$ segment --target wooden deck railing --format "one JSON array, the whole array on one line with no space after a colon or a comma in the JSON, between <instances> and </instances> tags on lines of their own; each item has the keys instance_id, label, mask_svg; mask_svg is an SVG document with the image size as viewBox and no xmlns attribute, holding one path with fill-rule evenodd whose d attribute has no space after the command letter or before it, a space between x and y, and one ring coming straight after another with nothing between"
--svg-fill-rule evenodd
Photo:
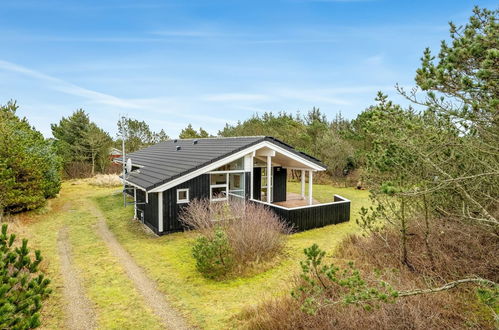
<instances>
[{"instance_id":1,"label":"wooden deck railing","mask_svg":"<svg viewBox=\"0 0 499 330\"><path fill-rule=\"evenodd\" d=\"M338 195L334 195L334 202L302 206L289 208L282 206L268 203L257 200L250 200L253 202L263 204L273 211L289 224L293 226L294 230L299 231L322 227L328 225L350 221L350 200Z\"/></svg>"}]
</instances>

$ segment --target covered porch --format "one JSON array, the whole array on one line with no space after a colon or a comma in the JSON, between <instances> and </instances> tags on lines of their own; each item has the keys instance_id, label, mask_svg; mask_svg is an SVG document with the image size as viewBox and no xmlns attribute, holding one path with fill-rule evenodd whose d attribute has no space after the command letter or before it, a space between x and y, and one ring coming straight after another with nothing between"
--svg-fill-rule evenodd
<instances>
[{"instance_id":1,"label":"covered porch","mask_svg":"<svg viewBox=\"0 0 499 330\"><path fill-rule=\"evenodd\" d=\"M300 207L310 205L308 199L303 197L302 195L290 192L287 192L286 196L286 200L281 202L273 202L272 204L285 207L287 208ZM312 205L322 204L321 203L315 199L312 199Z\"/></svg>"},{"instance_id":2,"label":"covered porch","mask_svg":"<svg viewBox=\"0 0 499 330\"><path fill-rule=\"evenodd\" d=\"M319 204L313 197L313 182L314 172L322 171L326 168L305 160L297 155L281 152L265 147L250 153L248 161L251 173L250 192L250 199L276 205L289 206L302 206ZM300 174L301 194L291 193L287 191L288 170L298 171Z\"/></svg>"},{"instance_id":3,"label":"covered porch","mask_svg":"<svg viewBox=\"0 0 499 330\"><path fill-rule=\"evenodd\" d=\"M300 231L348 221L350 217L350 201L338 195L331 196L331 201L326 203L320 203L313 197L313 183L314 173L326 169L312 162L308 162L301 157L297 157L268 148L262 148L249 155L248 162L251 166L250 197L251 202L262 204L270 208L296 230ZM287 192L288 170L297 170L300 174L300 193Z\"/></svg>"}]
</instances>

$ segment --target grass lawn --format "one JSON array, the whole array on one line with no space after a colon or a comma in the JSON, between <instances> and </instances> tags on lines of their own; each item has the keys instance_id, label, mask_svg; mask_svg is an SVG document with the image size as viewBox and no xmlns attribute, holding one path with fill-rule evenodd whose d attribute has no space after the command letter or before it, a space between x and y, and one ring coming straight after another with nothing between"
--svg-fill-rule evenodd
<instances>
[{"instance_id":1,"label":"grass lawn","mask_svg":"<svg viewBox=\"0 0 499 330\"><path fill-rule=\"evenodd\" d=\"M257 303L264 299L289 292L289 280L298 270L304 248L316 243L329 252L333 252L338 243L347 235L358 231L355 221L360 207L368 204L368 192L347 188L337 188L325 185L314 185L314 198L322 202L332 201L334 193L339 194L352 201L351 222L338 224L291 235L288 240L286 255L272 268L253 276L223 281L207 280L195 270L195 262L191 255L191 249L196 233L177 233L157 238L147 233L135 222L130 221L133 213L133 207L123 208L121 202L121 196L99 195L96 199L107 218L109 226L120 242L153 279L157 281L160 288L180 311L194 324L204 328L214 329L238 326L234 317L246 306ZM300 188L298 183L289 183L288 191L298 192Z\"/></svg>"},{"instance_id":2,"label":"grass lawn","mask_svg":"<svg viewBox=\"0 0 499 330\"><path fill-rule=\"evenodd\" d=\"M79 272L84 290L94 310L98 327L102 329L116 328L125 329L161 329L160 323L138 293L116 258L112 255L94 228L97 221L88 208L88 203L95 199L105 215L109 226L119 241L129 252L137 263L144 268L149 277L156 281L160 290L166 294L174 306L178 308L192 324L202 328L214 329L238 327L236 315L246 306L257 304L263 299L289 293L289 281L298 270L303 248L316 243L329 252L333 252L338 243L347 235L358 231L355 221L360 207L369 203L367 191L360 191L349 188L339 188L323 185L314 185L314 198L322 202L331 201L335 193L352 200L352 218L349 222L290 235L287 242L286 254L271 267L255 275L223 281L207 280L195 270L195 262L191 255L192 243L196 236L195 232L179 233L157 237L144 230L137 222L132 221L133 207L123 208L121 194L115 194L120 188L97 188L84 183L65 182L59 197L51 200L45 209L16 216L9 228L20 236L28 238L30 249L41 249L44 260L41 267L45 270L52 281L53 293L42 309L42 329L57 329L65 327L66 315L59 255L57 245L58 233L63 227L67 228L73 266ZM298 183L290 183L288 190L297 193L300 188Z\"/></svg>"},{"instance_id":3,"label":"grass lawn","mask_svg":"<svg viewBox=\"0 0 499 330\"><path fill-rule=\"evenodd\" d=\"M52 281L51 286L53 293L45 303L42 312L42 329L60 329L65 328L65 303L62 292L63 282L60 272L60 263L57 245L58 232L63 227L67 227L71 248L71 255L74 266L79 272L87 296L92 304L96 317L98 327L102 329L126 329L137 328L158 329L162 328L152 312L143 304L141 296L134 290L133 285L118 263L107 249L106 245L93 230L96 219L86 210L85 205L89 198L101 195L108 196L117 189L97 189L86 184L76 185L64 183L60 196L50 201L45 209L34 212L29 212L16 217L14 223L8 227L24 238L28 238L31 250L40 249L44 258L41 267Z\"/></svg>"}]
</instances>

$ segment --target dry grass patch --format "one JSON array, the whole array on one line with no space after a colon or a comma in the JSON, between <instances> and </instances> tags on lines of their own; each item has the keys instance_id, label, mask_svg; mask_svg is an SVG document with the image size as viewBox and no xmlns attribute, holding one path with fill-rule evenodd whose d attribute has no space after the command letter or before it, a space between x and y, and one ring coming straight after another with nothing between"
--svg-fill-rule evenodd
<instances>
[{"instance_id":1,"label":"dry grass patch","mask_svg":"<svg viewBox=\"0 0 499 330\"><path fill-rule=\"evenodd\" d=\"M437 287L447 282L463 278L479 276L495 282L499 282L499 240L496 235L479 227L455 221L441 221L432 228L433 235L431 245L434 256L434 263L428 257L424 242L423 228L412 227L409 243L410 260L416 270L412 271L400 263L398 234L394 231L386 233L387 243L373 237L351 236L341 244L334 256L329 255L326 262L345 267L346 262L353 260L356 268L360 269L363 278L370 283L378 282L382 279L398 290L408 290L419 288ZM494 321L490 308L481 302L477 295L476 286L464 285L452 290L443 292L396 299L394 302L380 303L371 310L365 310L362 306L339 304L318 309L315 316L301 311L303 299L295 299L288 295L280 299L271 299L256 307L248 308L238 316L243 327L253 329L328 329L332 327L344 329L384 329L388 328L407 329L458 329L465 328L494 329ZM297 277L294 281L295 288L303 284L302 279Z\"/></svg>"},{"instance_id":2,"label":"dry grass patch","mask_svg":"<svg viewBox=\"0 0 499 330\"><path fill-rule=\"evenodd\" d=\"M207 329L234 328L240 325L239 321L234 319L246 306L253 306L266 299L288 295L290 290L290 282L299 269L298 261L302 258L302 249L316 242L329 251L333 251L342 239L351 233L357 232L358 228L355 223L355 218L361 206L369 206L368 192L322 185L314 185L314 198L330 201L335 192L353 201L352 208L352 220L348 222L315 229L290 235L286 239L285 256L274 258L271 265L259 264L262 268L252 268L255 272L220 281L208 279L202 276L196 268L196 262L192 256L192 246L196 236L196 232L177 233L156 237L143 233L139 224L131 220L133 213L133 207L123 208L121 195L100 197L97 200L107 218L108 225L122 245L126 248L138 264L144 268L150 277L156 279L160 290L167 294L172 304L187 315L192 323ZM299 184L289 183L289 188L299 192Z\"/></svg>"},{"instance_id":3,"label":"dry grass patch","mask_svg":"<svg viewBox=\"0 0 499 330\"><path fill-rule=\"evenodd\" d=\"M93 186L104 187L117 187L122 185L123 184L121 180L118 175L114 174L99 174L88 180L89 184Z\"/></svg>"}]
</instances>

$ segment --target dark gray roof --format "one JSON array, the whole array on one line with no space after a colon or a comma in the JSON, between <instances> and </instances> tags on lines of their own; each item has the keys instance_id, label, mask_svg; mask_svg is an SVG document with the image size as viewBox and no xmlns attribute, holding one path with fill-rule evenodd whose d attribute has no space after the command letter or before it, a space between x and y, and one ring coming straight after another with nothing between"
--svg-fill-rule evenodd
<instances>
[{"instance_id":1,"label":"dark gray roof","mask_svg":"<svg viewBox=\"0 0 499 330\"><path fill-rule=\"evenodd\" d=\"M127 181L146 190L150 190L167 182L185 175L195 170L242 150L264 141L268 141L286 149L320 166L325 167L319 160L296 150L288 144L271 137L260 136L249 137L209 138L203 139L184 139L168 140L126 155L126 159L131 158L134 166L140 166L139 172L133 172L127 177ZM176 150L178 145L181 150ZM192 142L197 140L196 145ZM121 161L120 157L117 161Z\"/></svg>"}]
</instances>

